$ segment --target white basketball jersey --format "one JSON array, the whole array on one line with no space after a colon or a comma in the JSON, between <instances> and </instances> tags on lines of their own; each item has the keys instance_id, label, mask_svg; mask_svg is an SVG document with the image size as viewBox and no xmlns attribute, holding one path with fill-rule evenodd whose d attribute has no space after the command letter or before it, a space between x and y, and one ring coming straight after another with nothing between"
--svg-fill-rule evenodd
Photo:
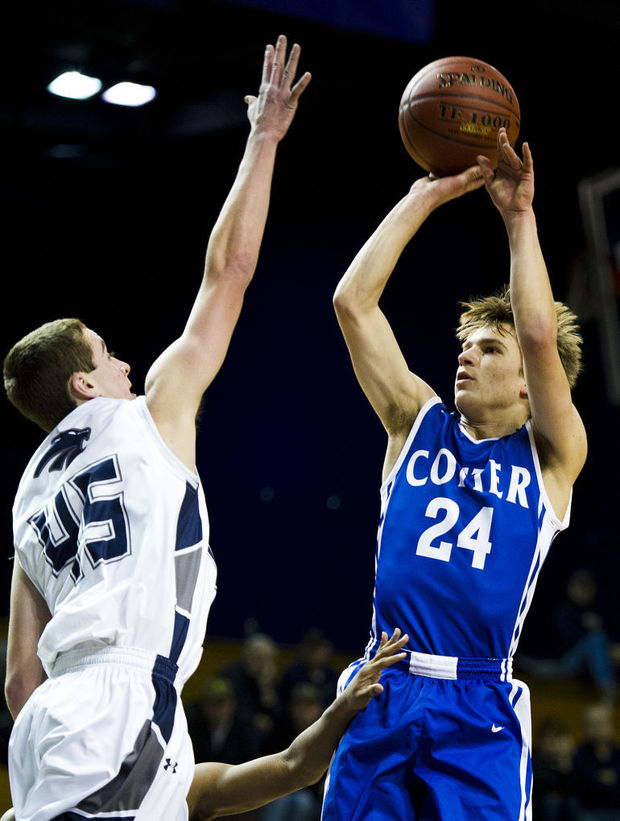
<instances>
[{"instance_id":1,"label":"white basketball jersey","mask_svg":"<svg viewBox=\"0 0 620 821\"><path fill-rule=\"evenodd\" d=\"M135 400L96 398L76 408L49 434L32 458L22 478L13 509L16 557L47 603L52 616L40 638L38 652L46 671L50 670L58 654L88 646L131 648L160 656L178 665L177 685L180 689L200 661L208 613L216 591L216 568L208 543L208 516L200 480L166 447L146 406L144 396Z\"/></svg>"}]
</instances>

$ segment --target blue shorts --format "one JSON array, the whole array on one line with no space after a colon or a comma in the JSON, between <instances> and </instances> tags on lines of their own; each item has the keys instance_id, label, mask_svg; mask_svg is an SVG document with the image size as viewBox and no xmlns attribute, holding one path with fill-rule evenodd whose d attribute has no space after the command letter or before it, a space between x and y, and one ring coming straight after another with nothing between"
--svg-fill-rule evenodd
<instances>
[{"instance_id":1,"label":"blue shorts","mask_svg":"<svg viewBox=\"0 0 620 821\"><path fill-rule=\"evenodd\" d=\"M328 775L321 821L470 821L475 817L487 821L525 821L531 818L531 742L529 692L526 685L504 675L490 675L474 670L452 679L413 674L405 668L394 667L384 670L381 681L385 689L352 721L335 754ZM357 662L342 675L349 682L356 669ZM446 658L429 656L429 660Z\"/></svg>"}]
</instances>

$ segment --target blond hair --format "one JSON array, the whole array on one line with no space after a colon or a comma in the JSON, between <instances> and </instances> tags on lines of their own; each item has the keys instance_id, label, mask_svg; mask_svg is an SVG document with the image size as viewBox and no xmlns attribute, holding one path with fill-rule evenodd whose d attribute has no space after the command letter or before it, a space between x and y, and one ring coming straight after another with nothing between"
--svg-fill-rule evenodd
<instances>
[{"instance_id":1,"label":"blond hair","mask_svg":"<svg viewBox=\"0 0 620 821\"><path fill-rule=\"evenodd\" d=\"M509 287L505 287L493 295L460 303L463 309L456 332L459 341L464 342L472 332L484 326L491 326L500 331L503 323L514 326L514 317L511 304ZM581 350L582 338L576 315L563 302L555 301L557 324L557 346L559 355L571 389L575 384L583 368Z\"/></svg>"},{"instance_id":2,"label":"blond hair","mask_svg":"<svg viewBox=\"0 0 620 821\"><path fill-rule=\"evenodd\" d=\"M69 392L69 384L72 374L79 371L89 372L94 370L93 352L84 334L86 327L79 319L69 318L46 323L28 334L13 346L4 360L4 385L9 400L22 414L49 433L76 405Z\"/></svg>"}]
</instances>

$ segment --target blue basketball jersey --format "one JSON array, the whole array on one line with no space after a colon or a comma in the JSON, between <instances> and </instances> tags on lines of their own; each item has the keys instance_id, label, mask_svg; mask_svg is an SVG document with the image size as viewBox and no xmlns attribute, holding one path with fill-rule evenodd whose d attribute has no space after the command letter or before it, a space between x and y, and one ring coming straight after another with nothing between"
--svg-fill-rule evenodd
<instances>
[{"instance_id":1,"label":"blue basketball jersey","mask_svg":"<svg viewBox=\"0 0 620 821\"><path fill-rule=\"evenodd\" d=\"M378 531L373 621L367 656L373 653L383 630L390 634L397 625L410 635L409 650L443 656L504 659L513 656L542 565L555 536L568 525L570 505L562 521L555 516L543 486L540 466L530 422L510 436L476 441L460 427L458 414L450 413L436 396L422 407L397 461L381 488L381 516Z\"/></svg>"}]
</instances>

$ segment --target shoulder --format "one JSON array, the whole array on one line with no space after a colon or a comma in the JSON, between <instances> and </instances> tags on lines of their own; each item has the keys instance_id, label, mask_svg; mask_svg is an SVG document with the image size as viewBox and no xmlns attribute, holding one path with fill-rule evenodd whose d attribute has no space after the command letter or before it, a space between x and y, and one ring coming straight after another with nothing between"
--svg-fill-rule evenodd
<instances>
[{"instance_id":1,"label":"shoulder","mask_svg":"<svg viewBox=\"0 0 620 821\"><path fill-rule=\"evenodd\" d=\"M541 435L530 421L526 426L530 440L532 452L540 485L551 509L559 521L567 524L571 504L573 485L579 474L585 460L585 450L582 457L577 456L578 450L573 451L573 459L563 459L551 445L545 437Z\"/></svg>"},{"instance_id":2,"label":"shoulder","mask_svg":"<svg viewBox=\"0 0 620 821\"><path fill-rule=\"evenodd\" d=\"M417 414L408 418L407 423L403 425L399 431L389 434L383 469L382 486L386 483L400 468L414 441L418 442L422 439L429 436L436 436L436 431L440 431L445 423L451 424L451 415L441 400L437 395L433 395L423 404Z\"/></svg>"},{"instance_id":3,"label":"shoulder","mask_svg":"<svg viewBox=\"0 0 620 821\"><path fill-rule=\"evenodd\" d=\"M461 432L459 413L450 410L437 395L427 400L421 408L407 431L407 439L410 442L427 436L438 437L449 435L459 436Z\"/></svg>"}]
</instances>

